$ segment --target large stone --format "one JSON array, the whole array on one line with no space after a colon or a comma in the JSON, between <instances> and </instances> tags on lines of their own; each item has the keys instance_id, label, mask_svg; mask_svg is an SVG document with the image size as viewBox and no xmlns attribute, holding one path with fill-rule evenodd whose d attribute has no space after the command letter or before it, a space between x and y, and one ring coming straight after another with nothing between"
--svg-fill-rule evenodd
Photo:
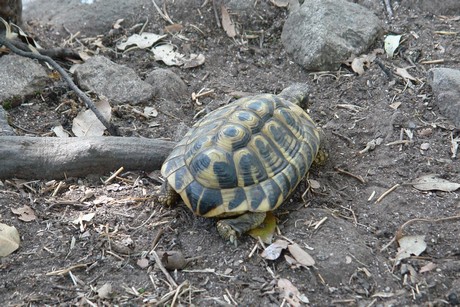
<instances>
[{"instance_id":1,"label":"large stone","mask_svg":"<svg viewBox=\"0 0 460 307\"><path fill-rule=\"evenodd\" d=\"M35 60L12 54L0 57L0 102L10 99L20 98L34 93L43 87L49 79L46 70Z\"/></svg>"},{"instance_id":2,"label":"large stone","mask_svg":"<svg viewBox=\"0 0 460 307\"><path fill-rule=\"evenodd\" d=\"M113 104L121 104L128 103L134 105L153 98L153 87L146 82L140 79L133 69L122 65L119 65L102 56L96 56L91 58L76 68L75 73L76 80L80 87L86 90L89 90L99 95L106 96Z\"/></svg>"},{"instance_id":3,"label":"large stone","mask_svg":"<svg viewBox=\"0 0 460 307\"><path fill-rule=\"evenodd\" d=\"M434 102L438 107L442 115L449 119L454 123L456 127L460 128L460 70L458 70L447 68L433 68L428 71L428 82L432 89L434 97Z\"/></svg>"},{"instance_id":4,"label":"large stone","mask_svg":"<svg viewBox=\"0 0 460 307\"><path fill-rule=\"evenodd\" d=\"M358 55L366 51L382 31L379 19L372 12L361 6L344 0L306 0L299 9L292 11L284 25L281 38L287 52L292 55L294 61L310 71L323 70L335 70L352 54Z\"/></svg>"},{"instance_id":5,"label":"large stone","mask_svg":"<svg viewBox=\"0 0 460 307\"><path fill-rule=\"evenodd\" d=\"M181 78L176 74L172 71L168 69L155 69L146 76L145 81L153 86L153 89L155 98L160 99L170 100L176 102L184 102L187 98L187 86Z\"/></svg>"}]
</instances>

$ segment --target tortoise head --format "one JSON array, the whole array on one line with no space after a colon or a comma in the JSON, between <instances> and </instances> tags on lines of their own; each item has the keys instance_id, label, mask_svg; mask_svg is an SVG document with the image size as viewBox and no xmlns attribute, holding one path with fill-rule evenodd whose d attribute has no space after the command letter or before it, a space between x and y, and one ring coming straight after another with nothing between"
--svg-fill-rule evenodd
<instances>
[{"instance_id":1,"label":"tortoise head","mask_svg":"<svg viewBox=\"0 0 460 307\"><path fill-rule=\"evenodd\" d=\"M284 89L278 96L279 96L303 108L305 108L308 100L309 89L307 85L304 83L295 83L290 86Z\"/></svg>"}]
</instances>

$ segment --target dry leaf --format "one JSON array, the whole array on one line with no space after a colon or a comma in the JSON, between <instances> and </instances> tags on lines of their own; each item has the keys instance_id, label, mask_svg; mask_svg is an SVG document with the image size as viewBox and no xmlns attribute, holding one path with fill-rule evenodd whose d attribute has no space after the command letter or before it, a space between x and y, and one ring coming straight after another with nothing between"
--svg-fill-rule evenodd
<instances>
[{"instance_id":1,"label":"dry leaf","mask_svg":"<svg viewBox=\"0 0 460 307\"><path fill-rule=\"evenodd\" d=\"M358 74L359 75L365 74L364 73L364 62L362 58L354 58L352 61L351 66L352 70Z\"/></svg>"},{"instance_id":2,"label":"dry leaf","mask_svg":"<svg viewBox=\"0 0 460 307\"><path fill-rule=\"evenodd\" d=\"M291 305L293 307L300 306L300 301L299 299L300 293L298 290L289 280L282 278L278 280L278 286L280 290L280 294L281 298L287 300L285 301Z\"/></svg>"},{"instance_id":3,"label":"dry leaf","mask_svg":"<svg viewBox=\"0 0 460 307\"><path fill-rule=\"evenodd\" d=\"M52 128L52 131L55 133L57 137L61 138L65 138L69 137L69 133L65 130L64 129L62 125L60 125Z\"/></svg>"},{"instance_id":4,"label":"dry leaf","mask_svg":"<svg viewBox=\"0 0 460 307\"><path fill-rule=\"evenodd\" d=\"M290 265L291 269L296 269L302 267L302 265L296 260L290 256L288 255L284 255L284 257L287 263Z\"/></svg>"},{"instance_id":5,"label":"dry leaf","mask_svg":"<svg viewBox=\"0 0 460 307\"><path fill-rule=\"evenodd\" d=\"M273 214L272 212L267 212L266 216L263 223L256 228L253 229L248 232L249 235L256 239L259 238L265 243L267 244L271 244L273 239L274 234L276 229L276 218Z\"/></svg>"},{"instance_id":6,"label":"dry leaf","mask_svg":"<svg viewBox=\"0 0 460 307\"><path fill-rule=\"evenodd\" d=\"M423 143L420 145L420 149L423 150L428 150L430 146L430 144L428 143Z\"/></svg>"},{"instance_id":7,"label":"dry leaf","mask_svg":"<svg viewBox=\"0 0 460 307\"><path fill-rule=\"evenodd\" d=\"M261 255L264 258L270 260L275 260L279 258L283 249L286 249L289 244L290 243L284 240L277 240L266 248L264 250Z\"/></svg>"},{"instance_id":8,"label":"dry leaf","mask_svg":"<svg viewBox=\"0 0 460 307\"><path fill-rule=\"evenodd\" d=\"M289 251L295 259L301 264L305 266L313 266L315 263L314 259L305 251L297 244L291 244L287 247Z\"/></svg>"},{"instance_id":9,"label":"dry leaf","mask_svg":"<svg viewBox=\"0 0 460 307\"><path fill-rule=\"evenodd\" d=\"M417 81L417 79L410 75L407 70L408 68L412 68L411 67L403 68L398 68L398 66L395 70L395 74L396 74L400 76L404 79L406 80Z\"/></svg>"},{"instance_id":10,"label":"dry leaf","mask_svg":"<svg viewBox=\"0 0 460 307\"><path fill-rule=\"evenodd\" d=\"M424 242L425 237L423 234L418 236L405 236L398 240L399 245L398 252L395 260L398 263L403 259L409 258L412 255L419 256L426 249L427 245L425 241Z\"/></svg>"},{"instance_id":11,"label":"dry leaf","mask_svg":"<svg viewBox=\"0 0 460 307\"><path fill-rule=\"evenodd\" d=\"M141 34L134 34L129 37L126 41L121 43L116 46L120 50L125 50L127 47L132 46L136 46L141 49L143 49L151 47L155 43L166 37L168 35L160 35L152 33L144 32Z\"/></svg>"},{"instance_id":12,"label":"dry leaf","mask_svg":"<svg viewBox=\"0 0 460 307\"><path fill-rule=\"evenodd\" d=\"M395 102L389 105L391 108L395 110L398 109L401 104L401 102Z\"/></svg>"},{"instance_id":13,"label":"dry leaf","mask_svg":"<svg viewBox=\"0 0 460 307\"><path fill-rule=\"evenodd\" d=\"M421 267L419 273L420 273L428 272L433 270L438 266L435 263L431 262L429 262L429 263Z\"/></svg>"},{"instance_id":14,"label":"dry leaf","mask_svg":"<svg viewBox=\"0 0 460 307\"><path fill-rule=\"evenodd\" d=\"M88 222L92 220L94 218L95 214L96 213L89 213L87 214L81 215L76 219L72 221L72 223L77 224L81 223L82 222Z\"/></svg>"},{"instance_id":15,"label":"dry leaf","mask_svg":"<svg viewBox=\"0 0 460 307\"><path fill-rule=\"evenodd\" d=\"M222 21L222 25L228 37L232 38L236 36L236 31L235 26L231 19L228 11L224 4L222 3L221 7Z\"/></svg>"},{"instance_id":16,"label":"dry leaf","mask_svg":"<svg viewBox=\"0 0 460 307\"><path fill-rule=\"evenodd\" d=\"M184 55L176 51L176 49L173 45L169 44L161 44L163 45L158 45L152 48L151 50L154 54L155 60L157 61L161 61L165 64L169 66L179 66L183 64Z\"/></svg>"},{"instance_id":17,"label":"dry leaf","mask_svg":"<svg viewBox=\"0 0 460 307\"><path fill-rule=\"evenodd\" d=\"M384 46L385 52L390 56L388 57L393 57L394 53L399 46L401 35L389 35L385 38L384 42Z\"/></svg>"},{"instance_id":18,"label":"dry leaf","mask_svg":"<svg viewBox=\"0 0 460 307\"><path fill-rule=\"evenodd\" d=\"M112 291L112 287L110 283L106 283L97 290L97 295L98 293L99 298L104 299L108 299L111 297Z\"/></svg>"},{"instance_id":19,"label":"dry leaf","mask_svg":"<svg viewBox=\"0 0 460 307\"><path fill-rule=\"evenodd\" d=\"M317 180L312 179L308 179L308 182L310 186L310 188L315 190L320 189L321 185Z\"/></svg>"},{"instance_id":20,"label":"dry leaf","mask_svg":"<svg viewBox=\"0 0 460 307\"><path fill-rule=\"evenodd\" d=\"M137 260L137 265L141 268L143 269L148 267L149 265L149 260L146 258L142 258Z\"/></svg>"},{"instance_id":21,"label":"dry leaf","mask_svg":"<svg viewBox=\"0 0 460 307\"><path fill-rule=\"evenodd\" d=\"M156 108L152 107L145 107L143 113L146 117L157 117L158 115L158 110L157 112Z\"/></svg>"},{"instance_id":22,"label":"dry leaf","mask_svg":"<svg viewBox=\"0 0 460 307\"><path fill-rule=\"evenodd\" d=\"M458 183L451 182L447 180L436 177L439 175L433 174L428 174L430 175L425 175L418 178L413 181L412 184L414 188L424 191L437 190L448 192L452 192L460 188L460 184Z\"/></svg>"},{"instance_id":23,"label":"dry leaf","mask_svg":"<svg viewBox=\"0 0 460 307\"><path fill-rule=\"evenodd\" d=\"M168 25L164 27L164 32L170 33L174 33L179 32L183 29L183 25L181 24L171 24L173 25Z\"/></svg>"},{"instance_id":24,"label":"dry leaf","mask_svg":"<svg viewBox=\"0 0 460 307\"><path fill-rule=\"evenodd\" d=\"M200 66L200 65L204 64L205 60L205 56L202 54L194 54L192 53L188 59L183 59L184 66L182 67L185 68L192 68Z\"/></svg>"},{"instance_id":25,"label":"dry leaf","mask_svg":"<svg viewBox=\"0 0 460 307\"><path fill-rule=\"evenodd\" d=\"M72 131L77 137L86 136L102 136L106 128L105 127L91 110L87 109L89 110L82 111L74 118L72 127ZM110 122L111 114L111 110L112 110L107 98L101 96L101 100L95 102L95 106L106 120Z\"/></svg>"},{"instance_id":26,"label":"dry leaf","mask_svg":"<svg viewBox=\"0 0 460 307\"><path fill-rule=\"evenodd\" d=\"M26 205L25 206L18 208L11 208L12 213L19 215L18 219L27 222L32 221L36 219L36 216L33 210L33 209Z\"/></svg>"},{"instance_id":27,"label":"dry leaf","mask_svg":"<svg viewBox=\"0 0 460 307\"><path fill-rule=\"evenodd\" d=\"M20 238L19 234L17 230L14 226L9 226L5 224L1 223L0 224L0 257L4 257L7 256L13 252L18 249L20 242Z\"/></svg>"}]
</instances>

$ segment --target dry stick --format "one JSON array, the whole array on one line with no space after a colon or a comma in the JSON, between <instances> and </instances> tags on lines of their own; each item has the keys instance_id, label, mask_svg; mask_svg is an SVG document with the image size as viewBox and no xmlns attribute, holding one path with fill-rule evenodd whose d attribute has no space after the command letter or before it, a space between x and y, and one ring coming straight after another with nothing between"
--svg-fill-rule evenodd
<instances>
[{"instance_id":1,"label":"dry stick","mask_svg":"<svg viewBox=\"0 0 460 307\"><path fill-rule=\"evenodd\" d=\"M384 0L385 5L388 15L389 19L393 18L393 11L391 5L390 0Z\"/></svg>"},{"instance_id":2,"label":"dry stick","mask_svg":"<svg viewBox=\"0 0 460 307\"><path fill-rule=\"evenodd\" d=\"M155 251L154 251L151 253L154 258L156 263L167 279L170 284L175 288L179 287L178 286L177 284L165 268L162 263L159 257Z\"/></svg>"},{"instance_id":3,"label":"dry stick","mask_svg":"<svg viewBox=\"0 0 460 307\"><path fill-rule=\"evenodd\" d=\"M116 127L108 122L99 111L89 97L82 91L78 88L70 77L60 65L56 63L53 59L47 56L30 52L26 52L17 48L13 45L9 39L0 35L0 45L4 45L12 51L17 54L21 56L46 62L52 66L62 77L67 83L70 88L81 98L88 108L90 108L99 120L107 129L110 134L115 136L119 135L118 130Z\"/></svg>"},{"instance_id":4,"label":"dry stick","mask_svg":"<svg viewBox=\"0 0 460 307\"><path fill-rule=\"evenodd\" d=\"M337 167L335 167L335 170L340 173L342 173L356 179L362 183L363 183L364 185L365 181L360 175L355 175L349 172Z\"/></svg>"},{"instance_id":5,"label":"dry stick","mask_svg":"<svg viewBox=\"0 0 460 307\"><path fill-rule=\"evenodd\" d=\"M155 8L159 14L163 19L171 24L175 24L174 23L167 14L166 11L164 12L163 13L156 3L155 0L151 0ZM164 10L165 8L165 3L164 5Z\"/></svg>"},{"instance_id":6,"label":"dry stick","mask_svg":"<svg viewBox=\"0 0 460 307\"><path fill-rule=\"evenodd\" d=\"M378 203L385 197L401 185L399 184L395 184L395 185L381 195L375 202L376 203Z\"/></svg>"},{"instance_id":7,"label":"dry stick","mask_svg":"<svg viewBox=\"0 0 460 307\"><path fill-rule=\"evenodd\" d=\"M213 9L216 21L218 28L221 28L222 27L220 21L217 9L216 0L212 0Z\"/></svg>"},{"instance_id":8,"label":"dry stick","mask_svg":"<svg viewBox=\"0 0 460 307\"><path fill-rule=\"evenodd\" d=\"M378 65L387 76L390 81L392 81L394 78L394 76L390 69L386 68L384 64L380 61L381 60L377 58L373 61L378 64Z\"/></svg>"}]
</instances>

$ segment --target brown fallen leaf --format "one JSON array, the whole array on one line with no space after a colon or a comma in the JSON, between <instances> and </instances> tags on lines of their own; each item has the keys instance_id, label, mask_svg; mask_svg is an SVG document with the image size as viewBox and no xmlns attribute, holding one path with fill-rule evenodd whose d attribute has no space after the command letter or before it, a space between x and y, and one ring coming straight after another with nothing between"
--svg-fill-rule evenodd
<instances>
[{"instance_id":1,"label":"brown fallen leaf","mask_svg":"<svg viewBox=\"0 0 460 307\"><path fill-rule=\"evenodd\" d=\"M230 15L227 9L223 3L222 3L221 7L221 11L222 25L228 37L232 38L236 36L236 31L235 26L230 17Z\"/></svg>"},{"instance_id":2,"label":"brown fallen leaf","mask_svg":"<svg viewBox=\"0 0 460 307\"><path fill-rule=\"evenodd\" d=\"M428 272L433 270L438 266L435 263L431 262L428 263L420 268L419 273L420 273Z\"/></svg>"},{"instance_id":3,"label":"brown fallen leaf","mask_svg":"<svg viewBox=\"0 0 460 307\"><path fill-rule=\"evenodd\" d=\"M302 265L307 266L313 266L315 263L314 259L305 251L297 244L295 243L296 244L291 244L287 247L289 251L295 259L296 260Z\"/></svg>"},{"instance_id":4,"label":"brown fallen leaf","mask_svg":"<svg viewBox=\"0 0 460 307\"><path fill-rule=\"evenodd\" d=\"M300 306L300 300L299 298L300 294L299 290L288 280L282 278L278 280L278 286L280 290L280 295L282 299L286 300L286 301L290 306L295 307Z\"/></svg>"},{"instance_id":5,"label":"brown fallen leaf","mask_svg":"<svg viewBox=\"0 0 460 307\"><path fill-rule=\"evenodd\" d=\"M36 219L36 216L33 210L33 209L26 205L25 206L18 208L11 208L12 213L18 215L19 215L18 219L23 221L28 222L32 221Z\"/></svg>"}]
</instances>

